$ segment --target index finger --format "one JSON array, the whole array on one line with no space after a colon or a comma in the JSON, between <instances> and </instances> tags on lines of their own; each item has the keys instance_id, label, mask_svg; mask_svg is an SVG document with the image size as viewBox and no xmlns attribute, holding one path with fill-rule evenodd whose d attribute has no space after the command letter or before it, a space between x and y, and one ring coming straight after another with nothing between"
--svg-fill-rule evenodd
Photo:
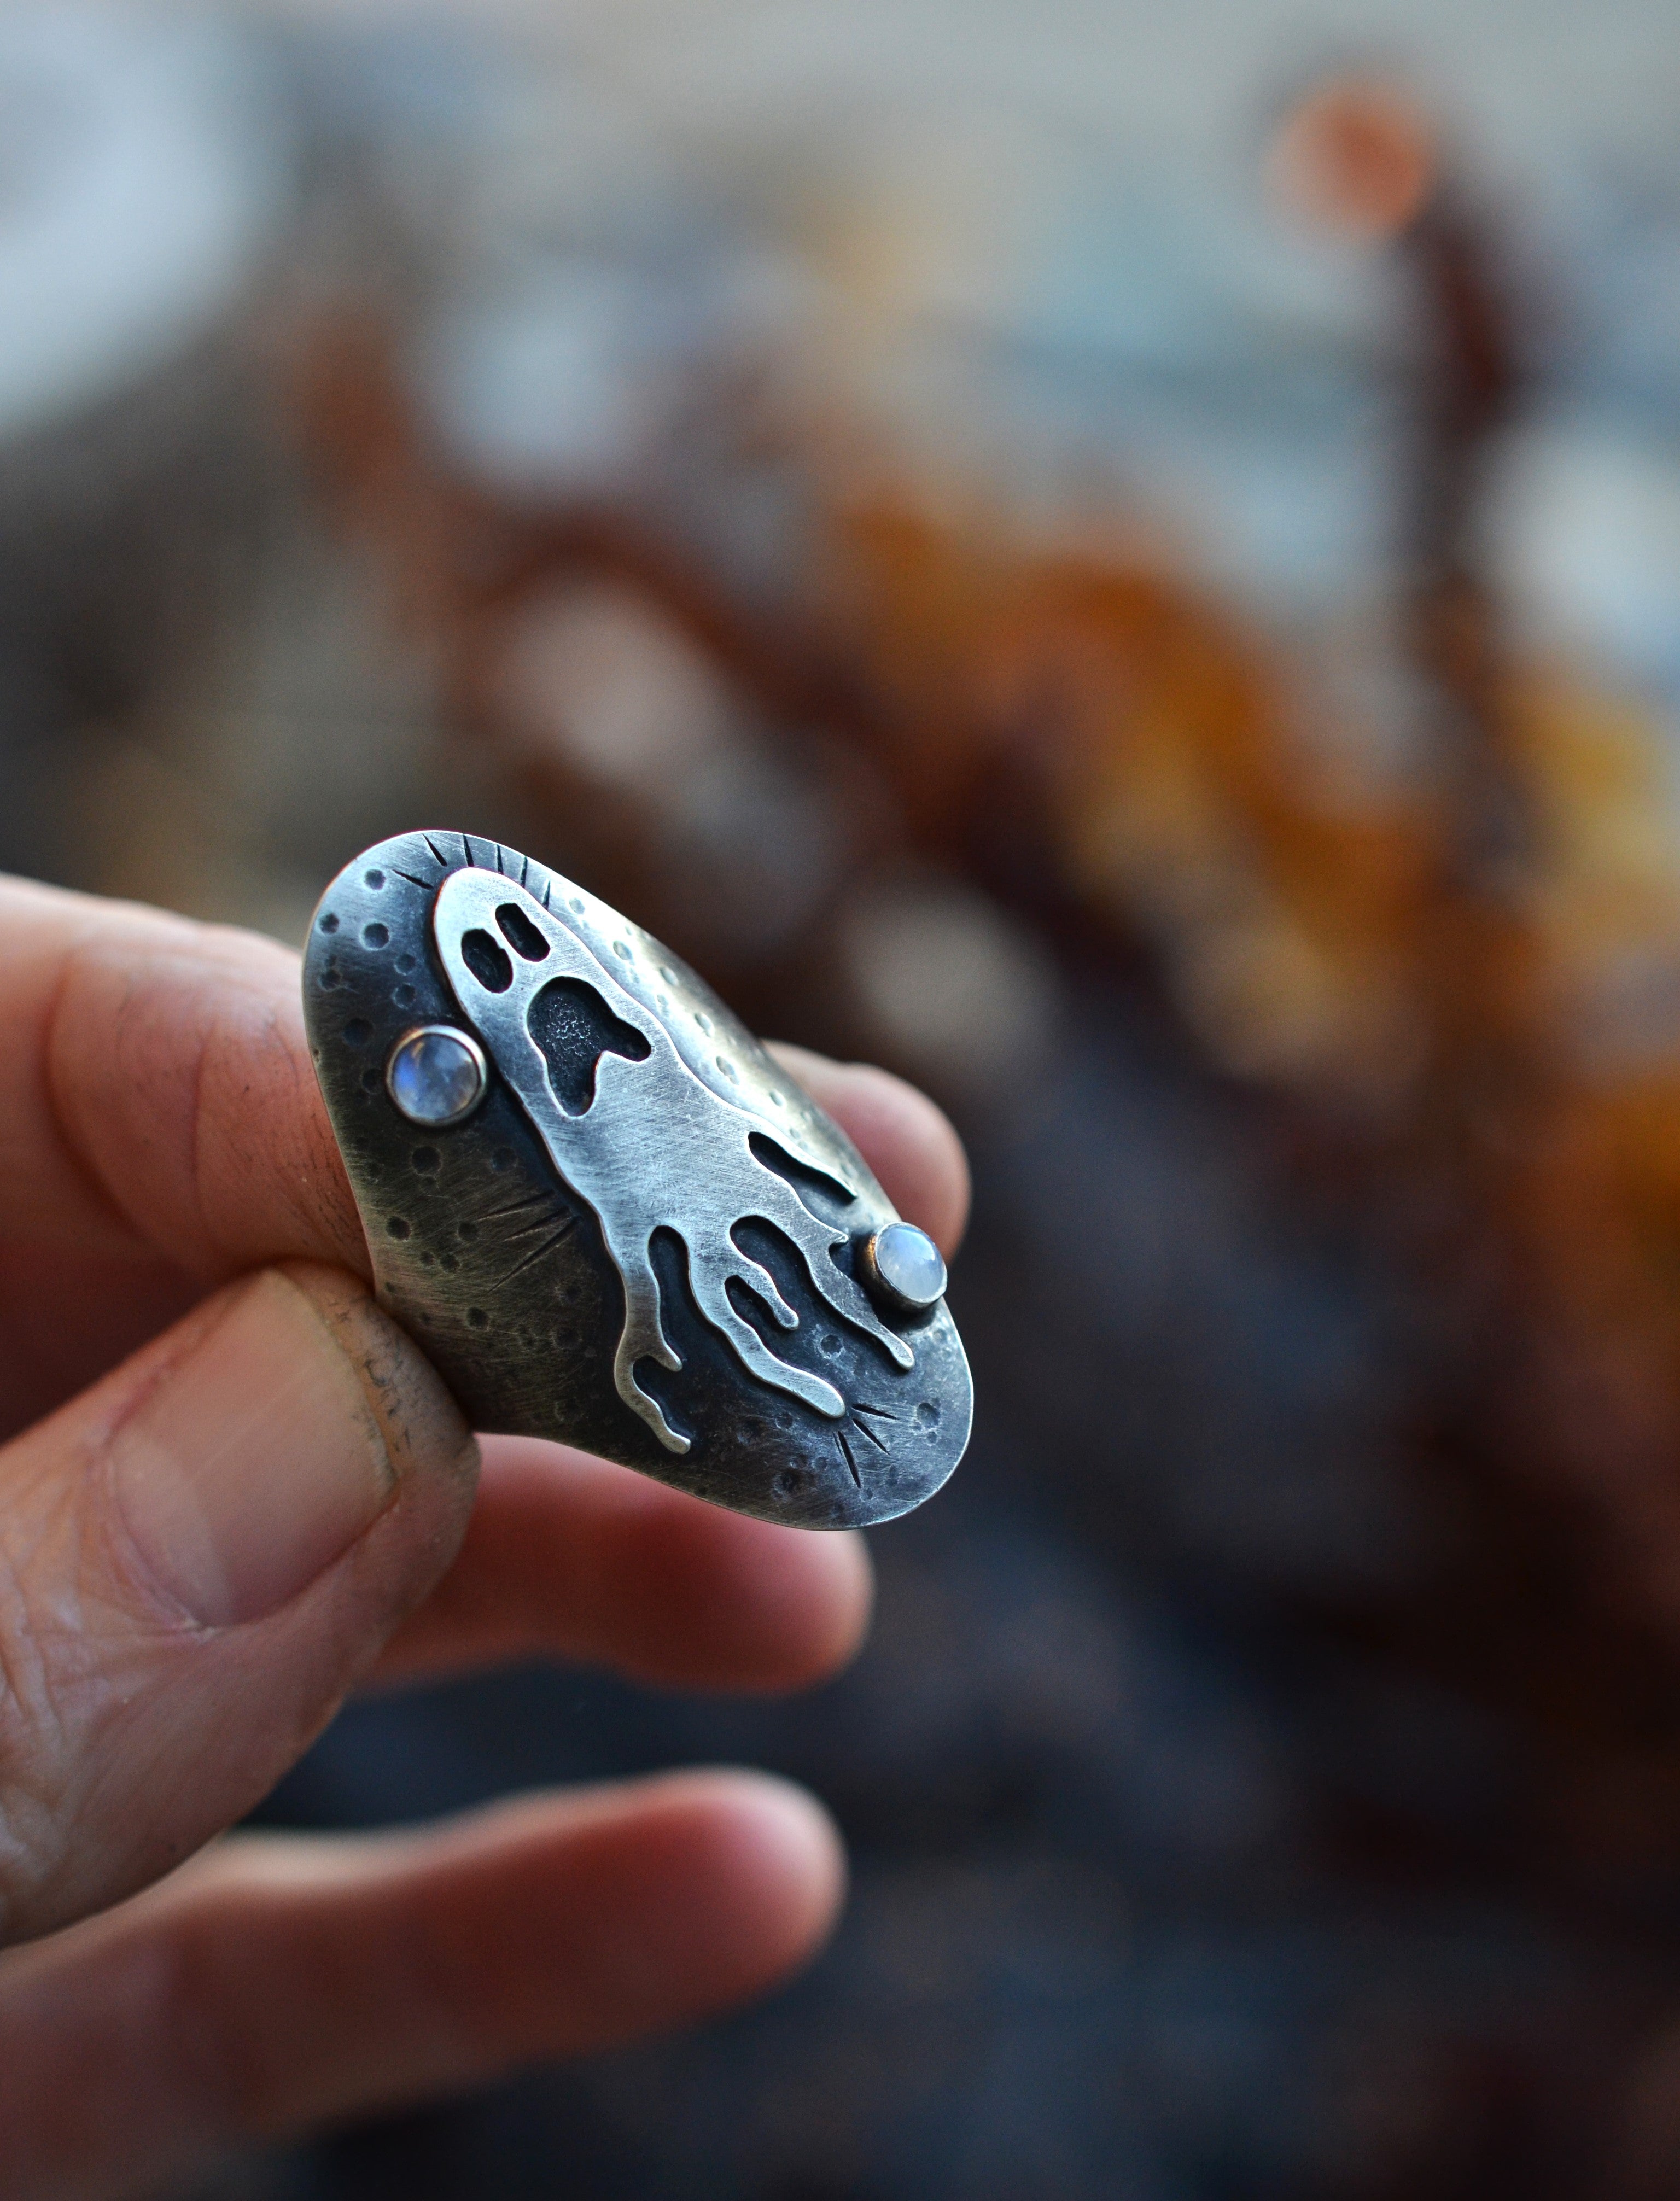
<instances>
[{"instance_id":1,"label":"index finger","mask_svg":"<svg viewBox=\"0 0 1680 2201\"><path fill-rule=\"evenodd\" d=\"M157 1258L208 1285L278 1259L319 1259L369 1274L366 1241L313 1071L302 1018L297 954L257 936L19 881L0 881L0 1237L45 1248L72 1245L81 1254ZM896 1078L799 1052L791 1065L807 1090L844 1126L900 1209L949 1244L960 1228L968 1189L960 1144L938 1110Z\"/></svg>"},{"instance_id":2,"label":"index finger","mask_svg":"<svg viewBox=\"0 0 1680 2201\"><path fill-rule=\"evenodd\" d=\"M279 1258L312 1258L368 1273L364 1235L317 1088L303 1029L297 955L255 935L10 879L0 883L0 1231L15 1241L97 1258L156 1257L208 1285Z\"/></svg>"}]
</instances>

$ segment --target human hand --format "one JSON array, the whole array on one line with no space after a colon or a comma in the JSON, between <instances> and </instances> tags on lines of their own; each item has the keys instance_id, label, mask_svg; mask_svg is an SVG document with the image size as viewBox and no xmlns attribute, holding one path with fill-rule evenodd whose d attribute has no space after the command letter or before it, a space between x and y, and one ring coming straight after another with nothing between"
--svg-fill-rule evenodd
<instances>
[{"instance_id":1,"label":"human hand","mask_svg":"<svg viewBox=\"0 0 1680 2201\"><path fill-rule=\"evenodd\" d=\"M660 1684L775 1690L815 1681L850 1655L866 1621L870 1576L860 1539L782 1529L731 1515L559 1446L471 1436L433 1370L370 1298L365 1246L303 1041L296 957L256 937L15 882L0 883L0 2191L11 2201L85 2201L146 2189L238 2144L483 2080L514 2063L617 2042L700 2016L767 1986L815 1949L838 1907L843 1863L831 1822L803 1792L744 1771L697 1772L507 1802L430 1830L327 1840L239 1834L193 1855L258 1801L358 1684L542 1653L600 1662ZM785 1050L787 1067L849 1130L896 1203L949 1247L967 1196L961 1150L937 1111L893 1078Z\"/></svg>"}]
</instances>

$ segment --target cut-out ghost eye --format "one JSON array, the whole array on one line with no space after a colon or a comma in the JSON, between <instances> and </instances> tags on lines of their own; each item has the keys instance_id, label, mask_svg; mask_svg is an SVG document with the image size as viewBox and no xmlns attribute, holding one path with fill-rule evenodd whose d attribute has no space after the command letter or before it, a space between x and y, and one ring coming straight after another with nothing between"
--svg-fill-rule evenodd
<instances>
[{"instance_id":1,"label":"cut-out ghost eye","mask_svg":"<svg viewBox=\"0 0 1680 2201\"><path fill-rule=\"evenodd\" d=\"M476 928L466 933L460 944L461 960L478 983L493 994L507 993L513 983L513 966L504 948L488 931Z\"/></svg>"},{"instance_id":2,"label":"cut-out ghost eye","mask_svg":"<svg viewBox=\"0 0 1680 2201\"><path fill-rule=\"evenodd\" d=\"M549 945L537 928L516 905L506 903L496 910L496 924L511 947L527 961L537 962L545 960L549 953Z\"/></svg>"}]
</instances>

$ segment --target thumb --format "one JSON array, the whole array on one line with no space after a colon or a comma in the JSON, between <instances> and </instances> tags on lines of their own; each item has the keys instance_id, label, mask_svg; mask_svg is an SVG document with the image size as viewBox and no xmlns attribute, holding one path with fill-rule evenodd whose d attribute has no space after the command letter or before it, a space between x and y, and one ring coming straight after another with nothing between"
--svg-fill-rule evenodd
<instances>
[{"instance_id":1,"label":"thumb","mask_svg":"<svg viewBox=\"0 0 1680 2201\"><path fill-rule=\"evenodd\" d=\"M292 1264L229 1287L85 1394L0 1450L0 1940L29 1938L118 1899L166 1871L255 1804L325 1724L400 1620L426 1594L455 1554L471 1506L478 1459L473 1438L434 1370L355 1281L333 1268Z\"/></svg>"}]
</instances>

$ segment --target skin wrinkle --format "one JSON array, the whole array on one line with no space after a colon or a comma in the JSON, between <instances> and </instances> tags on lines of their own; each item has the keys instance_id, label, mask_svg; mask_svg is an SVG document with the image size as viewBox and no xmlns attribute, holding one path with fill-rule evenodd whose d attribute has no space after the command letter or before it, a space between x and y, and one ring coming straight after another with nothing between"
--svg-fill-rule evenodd
<instances>
[{"instance_id":1,"label":"skin wrinkle","mask_svg":"<svg viewBox=\"0 0 1680 2201\"><path fill-rule=\"evenodd\" d=\"M196 1219L202 1236L210 1240L204 1191L204 1142L203 1095L207 1064L210 1043L210 1032L200 1026L188 1073L186 1137L189 1160L188 1178L192 1187L197 1209Z\"/></svg>"},{"instance_id":2,"label":"skin wrinkle","mask_svg":"<svg viewBox=\"0 0 1680 2201\"><path fill-rule=\"evenodd\" d=\"M0 1944L13 1937L15 1920L66 1868L81 1826L112 1815L98 1802L107 1778L116 1779L120 1813L133 1820L126 1775L108 1775L103 1768L130 1766L135 1752L124 1733L136 1721L143 1729L156 1714L158 1672L153 1656L214 1640L156 1580L110 1488L112 1440L180 1365L208 1344L246 1296L237 1288L225 1301L188 1318L165 1347L153 1347L75 1436L79 1470L66 1474L63 1453L50 1441L21 1442L8 1460L4 1535L0 1537ZM381 1420L365 1400L357 1407L365 1443L396 1481ZM190 1660L166 1686L191 1698L195 1684ZM83 1543L91 1529L100 1535L101 1552L90 1569ZM39 1585L56 1585L60 1594L52 1610L42 1605ZM342 1335L344 1322L311 1300L313 1311ZM336 1698L314 1720L317 1733L338 1708ZM102 1586L98 1605L87 1602L88 1584ZM179 1851L166 1850L158 1869L179 1860Z\"/></svg>"},{"instance_id":3,"label":"skin wrinkle","mask_svg":"<svg viewBox=\"0 0 1680 2201\"><path fill-rule=\"evenodd\" d=\"M73 1100L80 1080L73 1070L67 1074L64 1059L73 1052L70 1038L76 1021L68 1015L74 986L85 970L89 946L97 940L96 934L79 941L66 951L53 995L43 1041L48 1121L59 1147L91 1200L134 1246L154 1253L157 1250L99 1167L80 1130ZM114 1046L121 1048L122 1013L120 1008L114 1026ZM131 977L125 1004L133 997L133 982Z\"/></svg>"},{"instance_id":4,"label":"skin wrinkle","mask_svg":"<svg viewBox=\"0 0 1680 2201\"><path fill-rule=\"evenodd\" d=\"M65 949L38 1028L36 1056L45 1117L53 1136L85 1196L118 1234L139 1245L144 1242L73 1132L59 1084L58 1071L67 1003L93 927Z\"/></svg>"},{"instance_id":5,"label":"skin wrinkle","mask_svg":"<svg viewBox=\"0 0 1680 2201\"><path fill-rule=\"evenodd\" d=\"M186 1731L196 1714L197 1682L191 1660L157 1670L147 1655L154 1646L143 1640L120 1672L95 1673L84 1720L68 1746L67 1763L85 1768L85 1781L52 1798L51 1840L36 1846L32 1870L20 1877L9 1903L4 1879L0 1877L0 1963L9 1943L18 1942L20 1916L38 1916L42 1899L66 1873L73 1879L80 1859L77 1834L84 1824L120 1825L124 1837L124 1893L152 1884L203 1846L204 1832L185 1841L169 1830L174 1816L172 1799L135 1789L132 1775L137 1761L158 1734L160 1721L177 1733ZM344 1673L342 1685L320 1699L307 1686L273 1708L263 1734L227 1737L222 1770L238 1762L231 1787L246 1787L252 1801L330 1725L361 1676L353 1664ZM23 1936L26 1946L40 1929L32 1922ZM211 1642L216 1631L199 1631L202 1641Z\"/></svg>"},{"instance_id":6,"label":"skin wrinkle","mask_svg":"<svg viewBox=\"0 0 1680 2201\"><path fill-rule=\"evenodd\" d=\"M338 1264L367 1279L373 1274L362 1226L320 1095L303 1032L300 1010L295 1030L271 1003L264 1014L265 1059L282 1067L291 1095L308 1125L306 1168L298 1184L286 1188L288 1203L299 1225L300 1250ZM294 983L302 960L292 957Z\"/></svg>"},{"instance_id":7,"label":"skin wrinkle","mask_svg":"<svg viewBox=\"0 0 1680 2201\"><path fill-rule=\"evenodd\" d=\"M103 1411L95 1417L92 1400L85 1398L79 1410L88 1471L106 1459L112 1443L121 1427L145 1406L160 1387L199 1348L232 1308L211 1310L203 1302L181 1318L167 1339L152 1339L126 1366L118 1366L99 1379ZM44 1452L38 1471L41 1481L52 1481L60 1471L50 1452Z\"/></svg>"},{"instance_id":8,"label":"skin wrinkle","mask_svg":"<svg viewBox=\"0 0 1680 2201\"><path fill-rule=\"evenodd\" d=\"M103 1417L84 1432L90 1473L98 1472L105 1482L99 1509L112 1561L111 1579L137 1589L147 1614L159 1619L171 1635L208 1638L215 1632L203 1624L158 1580L150 1561L132 1534L127 1516L115 1488L111 1451L120 1429L144 1408L161 1387L197 1352L211 1346L215 1335L244 1302L246 1292L235 1289L220 1304L203 1303L180 1323L165 1345L161 1340L144 1349L143 1365L114 1399Z\"/></svg>"},{"instance_id":9,"label":"skin wrinkle","mask_svg":"<svg viewBox=\"0 0 1680 2201\"><path fill-rule=\"evenodd\" d=\"M365 1303L355 1300L310 1298L314 1314L327 1328L336 1346L359 1371L363 1395L360 1410L374 1446L382 1456L388 1488L394 1491L415 1456L414 1370L400 1331L389 1316L374 1323L370 1336ZM475 1441L461 1455L462 1471L476 1478L479 1456Z\"/></svg>"},{"instance_id":10,"label":"skin wrinkle","mask_svg":"<svg viewBox=\"0 0 1680 2201\"><path fill-rule=\"evenodd\" d=\"M167 1615L151 1635L134 1635L132 1611L124 1602L90 1604L85 1594L84 1517L68 1488L25 1549L0 1548L0 1945L10 1939L18 1910L54 1881L73 1854L78 1829L96 1809L108 1765L126 1761L121 1733L130 1717L147 1717L150 1653L162 1640L182 1633L179 1622ZM30 1597L26 1585L41 1578L64 1583L68 1594L49 1611ZM96 1471L101 1448L97 1438L84 1447ZM55 1541L62 1547L44 1567L40 1547ZM121 1667L111 1664L111 1643L126 1646Z\"/></svg>"},{"instance_id":11,"label":"skin wrinkle","mask_svg":"<svg viewBox=\"0 0 1680 2201\"><path fill-rule=\"evenodd\" d=\"M323 1236L327 1242L326 1259L344 1260L344 1222L354 1207L303 1042L301 1023L294 1034L271 1002L261 1017L260 1045L262 1062L284 1076L291 1099L310 1125L309 1142L317 1166L304 1172L300 1187L285 1186L287 1203L298 1224L299 1248L320 1254ZM213 1245L218 1242L209 1220L212 1206L203 1133L209 1117L202 1097L213 1037L220 1042L225 1036L219 1028L205 1036L192 1094L193 1181L204 1234ZM344 1264L363 1276L371 1273L358 1217L347 1242L354 1257ZM249 1078L240 1085L242 1097L253 1089ZM237 1258L220 1247L225 1260ZM329 1153L330 1167L320 1165Z\"/></svg>"},{"instance_id":12,"label":"skin wrinkle","mask_svg":"<svg viewBox=\"0 0 1680 2201\"><path fill-rule=\"evenodd\" d=\"M332 1249L327 1256L370 1281L373 1274L362 1224L320 1094L300 1023L295 1047L280 1031L278 1015L271 1012L270 1024L284 1054L293 1092L298 1096L308 1124L307 1165L296 1194L298 1212L306 1218L315 1218L311 1236L326 1235Z\"/></svg>"},{"instance_id":13,"label":"skin wrinkle","mask_svg":"<svg viewBox=\"0 0 1680 2201\"><path fill-rule=\"evenodd\" d=\"M121 1674L96 1675L86 1703L69 1707L75 1729L69 1769L86 1768L86 1777L60 1805L60 1819L75 1835L56 1873L44 1870L24 1881L9 1922L15 1935L21 1917L34 1932L44 1909L62 1908L64 1887L78 1887L87 1828L108 1829L114 1865L126 1885L140 1886L179 1861L209 1828L178 1838L176 1799L134 1786L135 1770L177 1753L182 1739L191 1733L203 1679L255 1650L230 1649L244 1630L204 1629L143 1596L139 1629L124 1609L138 1570L123 1564L121 1527L113 1521L115 1547L91 1572L95 1585L113 1582L115 1633L96 1623L85 1632L109 1668L114 1647L120 1656ZM347 1278L322 1278L326 1300L282 1271L275 1282L304 1297L359 1368L371 1361L374 1376L354 1409L370 1454L402 1476L428 1403L424 1370L407 1364L407 1348ZM378 1654L381 1643L369 1640L355 1652L345 1640L327 1693L318 1662L307 1662L292 1692L282 1691L257 1729L229 1729L223 1734L215 1784L231 1796L254 1800L327 1723ZM232 1310L225 1300L187 1324L188 1335L172 1339L161 1357L165 1366L197 1348ZM457 1507L433 1500L426 1547L446 1563L461 1519ZM150 1384L140 1380L123 1387L130 1412L150 1391ZM461 1470L468 1480L476 1450L461 1430ZM415 1550L405 1571L429 1582L432 1572ZM93 1451L104 1453L109 1415L101 1413ZM355 1595L347 1580L339 1594L340 1621ZM393 1422L400 1423L399 1458L392 1458ZM433 1416L445 1408L441 1394L430 1407ZM85 1488L85 1477L72 1473L68 1484Z\"/></svg>"},{"instance_id":14,"label":"skin wrinkle","mask_svg":"<svg viewBox=\"0 0 1680 2201\"><path fill-rule=\"evenodd\" d=\"M194 1226L199 1241L220 1253L215 1236L209 1225L205 1189L203 1098L209 1053L217 1026L198 1023L192 1029L190 1059L184 1060L187 1092L182 1136L185 1159L185 1178L191 1189ZM206 1278L213 1281L226 1272L226 1256L204 1268ZM124 1003L124 1011L131 1011L136 993L136 980L131 976ZM142 1242L150 1243L149 1235L136 1218L130 1217L131 1224ZM118 1048L121 1046L124 1018L120 1012L118 1022ZM115 1185L109 1188L113 1200L120 1200Z\"/></svg>"},{"instance_id":15,"label":"skin wrinkle","mask_svg":"<svg viewBox=\"0 0 1680 2201\"><path fill-rule=\"evenodd\" d=\"M385 1414L379 1430L386 1449L387 1474L393 1486L399 1473L398 1458L413 1455L412 1436L400 1389L392 1376L380 1374L371 1352L360 1364L367 1380L380 1392ZM378 1415L370 1417L379 1423Z\"/></svg>"},{"instance_id":16,"label":"skin wrinkle","mask_svg":"<svg viewBox=\"0 0 1680 2201\"><path fill-rule=\"evenodd\" d=\"M115 904L88 921L84 898L40 889L7 891L0 882L0 919L18 909L26 962L56 960L35 983L44 998L28 1006L25 1037L38 1103L33 1110L68 1183L59 1189L84 1208L84 1253L97 1258L107 1233L126 1253L144 1253L187 1276L123 1195L123 1182L103 1171L81 1092L86 1083L76 1036L97 1024L106 1048L143 1025L132 1015L146 976L159 986L161 1012L179 1026L179 1053L191 1109L172 1084L160 1119L188 1118L176 1154L203 1253L191 1265L202 1280L289 1253L327 1259L367 1276L366 1242L313 1077L299 1019L288 1012L298 959L238 932ZM230 1241L215 1224L226 1217L232 1185L216 1195L217 1142L207 1136L214 1119L229 1130L245 1118L241 1099L271 1080L292 1124L301 1165L274 1173L270 1183L293 1227L273 1247ZM194 995L209 995L223 1007L196 1031L187 1018L168 1015ZM109 1001L91 1018L87 1003L103 976L122 989L115 1020ZM259 1160L230 1142L224 1162ZM238 1089L224 1070L238 1066Z\"/></svg>"},{"instance_id":17,"label":"skin wrinkle","mask_svg":"<svg viewBox=\"0 0 1680 2201\"><path fill-rule=\"evenodd\" d=\"M285 1201L296 1227L289 1242L262 1249L269 1257L294 1253L336 1260L365 1276L368 1266L363 1235L319 1098L302 1037L262 986L217 948L241 936L181 921L158 928L171 936L172 957L200 985L213 978L214 992L232 1008L194 1025L182 1018L176 1059L185 1095L171 1092L168 1115L180 1119L179 1178L190 1189L191 1223L201 1251L190 1265L201 1282L220 1281L258 1257L251 1248L232 1245L218 1225L217 1158L207 1134L213 1121L238 1121L244 1112L214 1106L215 1089L229 1060L230 1025L238 1024L244 1058L238 1091L247 1096L255 1086L246 1065L253 1055L266 1083L280 1083L305 1124L306 1167L299 1182L283 1184ZM85 1011L78 1013L77 989L97 977L102 942L92 930L67 948L53 992L44 1042L46 1116L58 1147L91 1201L131 1246L157 1257L163 1253L154 1233L102 1167L79 1099L85 1078L76 1054L75 1034L87 1024ZM166 958L158 954L142 976L138 957L109 1026L111 1054L119 1060L134 1034L144 1033L150 989ZM236 1150L226 1159L256 1165L261 1157Z\"/></svg>"},{"instance_id":18,"label":"skin wrinkle","mask_svg":"<svg viewBox=\"0 0 1680 2201\"><path fill-rule=\"evenodd\" d=\"M61 1680L50 1647L60 1640L73 1645L88 1658L82 1611L56 1614L44 1623L26 1589L44 1531L21 1555L0 1541L0 1946L11 1937L11 1922L23 1897L54 1869L68 1839L62 1784L50 1776L73 1763L79 1725L55 1684ZM76 1568L66 1578L79 1577Z\"/></svg>"},{"instance_id":19,"label":"skin wrinkle","mask_svg":"<svg viewBox=\"0 0 1680 2201\"><path fill-rule=\"evenodd\" d=\"M412 1453L406 1424L397 1426L377 1411L364 1392L352 1411L368 1451L379 1458L381 1479L388 1497L397 1491L403 1468L397 1454ZM313 1314L329 1329L338 1347L348 1358L354 1358L354 1349L349 1342L350 1320L346 1310L329 1308L300 1292L300 1296L308 1300ZM394 1376L373 1374L377 1354L371 1347L359 1358L361 1368L382 1394L398 1393Z\"/></svg>"}]
</instances>

